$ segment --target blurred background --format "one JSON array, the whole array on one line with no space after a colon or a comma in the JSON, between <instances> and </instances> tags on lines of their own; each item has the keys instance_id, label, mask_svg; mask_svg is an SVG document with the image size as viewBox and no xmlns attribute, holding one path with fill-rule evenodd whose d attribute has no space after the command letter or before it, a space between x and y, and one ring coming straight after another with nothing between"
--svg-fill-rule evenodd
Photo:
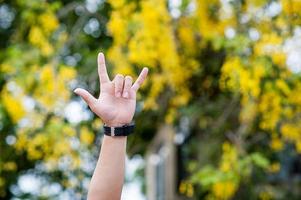
<instances>
[{"instance_id":1,"label":"blurred background","mask_svg":"<svg viewBox=\"0 0 301 200\"><path fill-rule=\"evenodd\" d=\"M98 51L105 52L110 77L119 72L135 77L145 65L150 69L148 80L140 90L135 118L136 124L136 133L128 139L126 179L122 199L140 200L233 199L301 199L301 4L301 0L88 0L67 1L63 0L0 0L0 199L85 199L89 182L95 166L102 139L102 123L72 91L76 87L86 88L97 97L99 93L96 59Z\"/></svg>"}]
</instances>

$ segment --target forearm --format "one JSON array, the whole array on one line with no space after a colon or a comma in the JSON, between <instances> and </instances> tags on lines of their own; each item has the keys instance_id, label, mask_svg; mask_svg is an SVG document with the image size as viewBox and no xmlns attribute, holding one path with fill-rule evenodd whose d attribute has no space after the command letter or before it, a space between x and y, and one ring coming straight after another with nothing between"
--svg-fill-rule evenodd
<instances>
[{"instance_id":1,"label":"forearm","mask_svg":"<svg viewBox=\"0 0 301 200\"><path fill-rule=\"evenodd\" d=\"M143 68L137 79L134 83L132 77L119 74L111 81L108 75L105 63L105 59L103 53L98 53L98 72L100 80L100 90L101 92L98 99L94 97L86 90L79 88L75 89L74 92L82 97L89 106L91 110L101 118L104 123L110 127L109 130L114 130L112 127L118 127L122 130L127 130L132 133L133 130L133 126L128 129L124 129L123 125L126 125L132 121L135 112L136 104L136 94L139 88L144 81L148 73L148 68ZM119 200L121 196L121 193L124 180L125 167L126 145L127 138L125 136L131 133L122 132L121 136L104 136L98 161L89 187L88 196L88 200Z\"/></svg>"},{"instance_id":2,"label":"forearm","mask_svg":"<svg viewBox=\"0 0 301 200\"><path fill-rule=\"evenodd\" d=\"M121 195L122 188L124 180L125 162L126 149L126 145L127 137L114 137L104 136L103 142L101 148L100 154L95 170L90 183L88 194L88 200L104 200L108 199L113 200L119 200Z\"/></svg>"}]
</instances>

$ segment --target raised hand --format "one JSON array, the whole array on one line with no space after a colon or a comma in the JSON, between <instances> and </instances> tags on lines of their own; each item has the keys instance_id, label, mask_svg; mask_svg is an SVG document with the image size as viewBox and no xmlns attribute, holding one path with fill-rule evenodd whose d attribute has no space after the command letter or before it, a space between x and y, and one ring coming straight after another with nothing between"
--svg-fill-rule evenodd
<instances>
[{"instance_id":1,"label":"raised hand","mask_svg":"<svg viewBox=\"0 0 301 200\"><path fill-rule=\"evenodd\" d=\"M136 104L136 95L137 91L147 76L148 72L148 68L143 68L139 76L133 85L133 79L129 76L124 76L118 73L111 82L107 72L104 55L103 53L98 53L98 72L100 80L100 94L98 99L94 98L89 92L85 90L80 88L75 88L74 92L83 98L93 112L101 118L103 122L110 126L121 126L130 123L132 120L135 112Z\"/></svg>"}]
</instances>

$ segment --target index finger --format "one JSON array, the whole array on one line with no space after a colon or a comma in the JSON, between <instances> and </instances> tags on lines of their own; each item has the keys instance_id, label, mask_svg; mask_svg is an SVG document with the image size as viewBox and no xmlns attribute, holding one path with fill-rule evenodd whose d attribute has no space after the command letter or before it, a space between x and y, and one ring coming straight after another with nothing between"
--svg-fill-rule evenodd
<instances>
[{"instance_id":1,"label":"index finger","mask_svg":"<svg viewBox=\"0 0 301 200\"><path fill-rule=\"evenodd\" d=\"M132 86L131 88L136 91L137 91L142 84L146 78L148 73L148 68L146 67L144 67L140 74L135 82Z\"/></svg>"},{"instance_id":2,"label":"index finger","mask_svg":"<svg viewBox=\"0 0 301 200\"><path fill-rule=\"evenodd\" d=\"M98 56L98 72L100 80L100 83L105 83L110 81L107 71L105 62L105 58L103 53L99 53Z\"/></svg>"}]
</instances>

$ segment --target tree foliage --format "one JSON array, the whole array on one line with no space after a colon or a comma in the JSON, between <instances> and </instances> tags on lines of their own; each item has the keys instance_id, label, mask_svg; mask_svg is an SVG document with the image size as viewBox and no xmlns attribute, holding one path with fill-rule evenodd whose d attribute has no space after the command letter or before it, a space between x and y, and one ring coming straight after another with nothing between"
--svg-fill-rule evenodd
<instances>
[{"instance_id":1,"label":"tree foliage","mask_svg":"<svg viewBox=\"0 0 301 200\"><path fill-rule=\"evenodd\" d=\"M111 0L92 4L87 1L16 1L0 2L0 12L9 13L0 18L1 51L0 58L0 138L1 153L0 164L0 196L4 197L28 195L19 193L13 194L18 178L25 173L33 173L53 184L58 183L62 191L66 191L75 197L84 196L85 184L92 171L82 163L94 162L99 136L100 121L91 115L75 124L65 114L67 106L79 100L71 94L72 88L82 82L89 86L94 94L98 94L97 76L95 72L97 51L104 50L108 58L110 73L125 73L133 76L144 66L150 67L150 75L141 97L136 118L138 136L129 138L129 150L131 154L143 154L160 124L172 124L184 141L180 146L185 173L181 175L178 192L187 197L199 199L297 199L300 195L300 175L301 131L300 121L301 101L300 53L301 37L301 0L231 0L227 1L191 0L174 1L154 0ZM46 197L53 195L41 192L35 196Z\"/></svg>"}]
</instances>

